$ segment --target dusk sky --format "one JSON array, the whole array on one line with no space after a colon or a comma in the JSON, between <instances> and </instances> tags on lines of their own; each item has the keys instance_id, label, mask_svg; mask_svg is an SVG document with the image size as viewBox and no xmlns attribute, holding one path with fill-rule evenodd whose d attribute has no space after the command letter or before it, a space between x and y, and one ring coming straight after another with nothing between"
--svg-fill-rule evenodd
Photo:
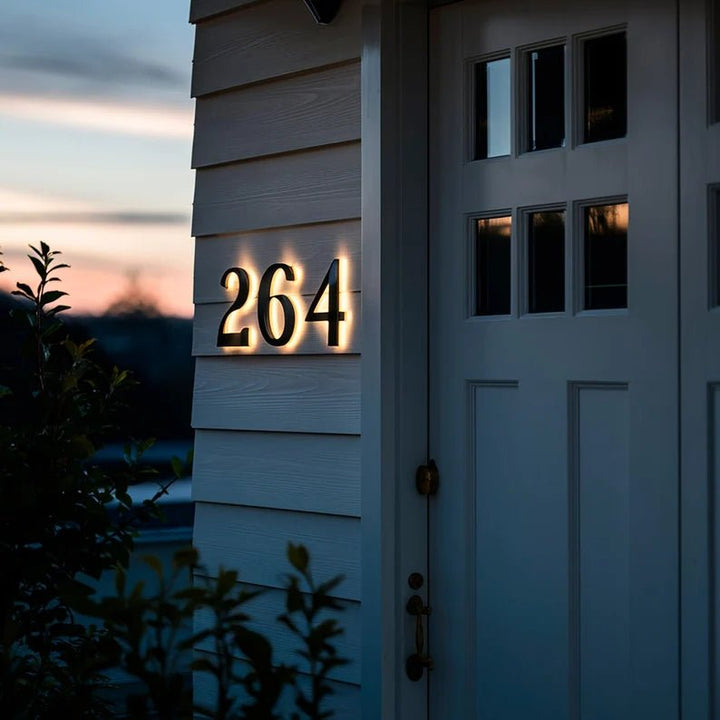
<instances>
[{"instance_id":1,"label":"dusk sky","mask_svg":"<svg viewBox=\"0 0 720 720\"><path fill-rule=\"evenodd\" d=\"M62 253L73 269L65 271L63 289L69 291L73 311L101 313L133 283L155 299L163 312L189 316L192 311L192 242L190 228L193 176L190 167L193 109L189 94L193 33L188 21L188 0L4 0L0 30L0 249L11 272L0 275L0 287L7 289L17 281L33 280L30 263L25 259L27 243L39 244L43 240Z\"/></svg>"}]
</instances>

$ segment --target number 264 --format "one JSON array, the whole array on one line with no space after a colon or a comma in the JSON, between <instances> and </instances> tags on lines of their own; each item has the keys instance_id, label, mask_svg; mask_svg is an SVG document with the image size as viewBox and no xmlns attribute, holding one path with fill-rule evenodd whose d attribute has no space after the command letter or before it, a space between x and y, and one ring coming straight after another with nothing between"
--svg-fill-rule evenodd
<instances>
[{"instance_id":1,"label":"number 264","mask_svg":"<svg viewBox=\"0 0 720 720\"><path fill-rule=\"evenodd\" d=\"M257 317L259 330L266 342L273 346L284 346L290 341L295 331L297 320L295 307L288 296L280 293L272 294L272 285L276 275L281 273L286 281L295 282L295 273L291 265L283 263L274 263L267 268L261 277L257 297ZM326 274L317 291L304 318L305 322L327 322L327 346L339 346L339 323L345 319L345 313L339 310L339 274L340 262L336 257L331 263ZM233 332L228 332L225 328L231 313L242 309L248 301L250 290L250 280L248 272L243 267L233 267L225 270L220 282L223 287L229 288L231 276L236 276L238 283L236 297L221 319L218 331L217 347L250 347L249 328L245 327ZM270 316L272 301L279 304L282 315L281 328L273 327ZM319 311L318 306L327 293L327 310Z\"/></svg>"}]
</instances>

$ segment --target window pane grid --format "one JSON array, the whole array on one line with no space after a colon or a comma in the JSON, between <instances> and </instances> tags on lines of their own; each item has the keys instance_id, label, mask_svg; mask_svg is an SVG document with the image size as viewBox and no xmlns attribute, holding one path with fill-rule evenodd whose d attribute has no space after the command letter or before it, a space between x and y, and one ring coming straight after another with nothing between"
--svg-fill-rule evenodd
<instances>
[{"instance_id":1,"label":"window pane grid","mask_svg":"<svg viewBox=\"0 0 720 720\"><path fill-rule=\"evenodd\" d=\"M474 114L475 118L473 159L477 160L510 155L511 103L511 75L510 57L476 63L474 67L474 87L475 103Z\"/></svg>"},{"instance_id":2,"label":"window pane grid","mask_svg":"<svg viewBox=\"0 0 720 720\"><path fill-rule=\"evenodd\" d=\"M512 220L511 216L502 216L498 217L480 218L475 221L475 303L474 314L478 316L499 315L509 315L511 311L511 252Z\"/></svg>"},{"instance_id":3,"label":"window pane grid","mask_svg":"<svg viewBox=\"0 0 720 720\"><path fill-rule=\"evenodd\" d=\"M590 143L624 137L627 132L627 52L625 31L588 39L583 42L583 85L584 89L583 116L583 143Z\"/></svg>"},{"instance_id":4,"label":"window pane grid","mask_svg":"<svg viewBox=\"0 0 720 720\"><path fill-rule=\"evenodd\" d=\"M528 118L527 116L527 151L533 151L561 147L565 146L565 45L559 45L526 52L527 93Z\"/></svg>"},{"instance_id":5,"label":"window pane grid","mask_svg":"<svg viewBox=\"0 0 720 720\"><path fill-rule=\"evenodd\" d=\"M618 203L584 207L584 277L583 306L584 310L627 308L627 251L628 203Z\"/></svg>"},{"instance_id":6,"label":"window pane grid","mask_svg":"<svg viewBox=\"0 0 720 720\"><path fill-rule=\"evenodd\" d=\"M528 266L528 313L562 312L565 308L565 210L531 212L528 219L528 237L527 244Z\"/></svg>"}]
</instances>

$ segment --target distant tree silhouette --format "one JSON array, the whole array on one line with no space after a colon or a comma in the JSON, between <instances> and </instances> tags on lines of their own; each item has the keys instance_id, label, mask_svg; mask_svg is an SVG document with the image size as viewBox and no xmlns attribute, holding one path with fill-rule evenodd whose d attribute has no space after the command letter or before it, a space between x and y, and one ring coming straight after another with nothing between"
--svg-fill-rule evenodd
<instances>
[{"instance_id":1,"label":"distant tree silhouette","mask_svg":"<svg viewBox=\"0 0 720 720\"><path fill-rule=\"evenodd\" d=\"M138 270L130 270L127 274L127 285L118 297L110 303L104 313L105 316L159 317L161 315L156 298L140 285Z\"/></svg>"}]
</instances>

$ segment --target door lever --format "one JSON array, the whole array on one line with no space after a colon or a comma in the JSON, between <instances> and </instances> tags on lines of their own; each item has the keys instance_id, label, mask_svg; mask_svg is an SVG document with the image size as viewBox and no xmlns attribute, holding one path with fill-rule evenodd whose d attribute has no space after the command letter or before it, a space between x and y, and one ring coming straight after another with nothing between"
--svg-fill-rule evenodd
<instances>
[{"instance_id":1,"label":"door lever","mask_svg":"<svg viewBox=\"0 0 720 720\"><path fill-rule=\"evenodd\" d=\"M406 607L407 612L416 618L415 641L415 652L408 657L406 661L406 673L409 679L414 682L418 681L422 678L424 669L433 670L433 659L424 654L425 636L423 625L423 616L429 616L431 613L431 608L424 605L422 598L418 595L412 595L408 601Z\"/></svg>"}]
</instances>

